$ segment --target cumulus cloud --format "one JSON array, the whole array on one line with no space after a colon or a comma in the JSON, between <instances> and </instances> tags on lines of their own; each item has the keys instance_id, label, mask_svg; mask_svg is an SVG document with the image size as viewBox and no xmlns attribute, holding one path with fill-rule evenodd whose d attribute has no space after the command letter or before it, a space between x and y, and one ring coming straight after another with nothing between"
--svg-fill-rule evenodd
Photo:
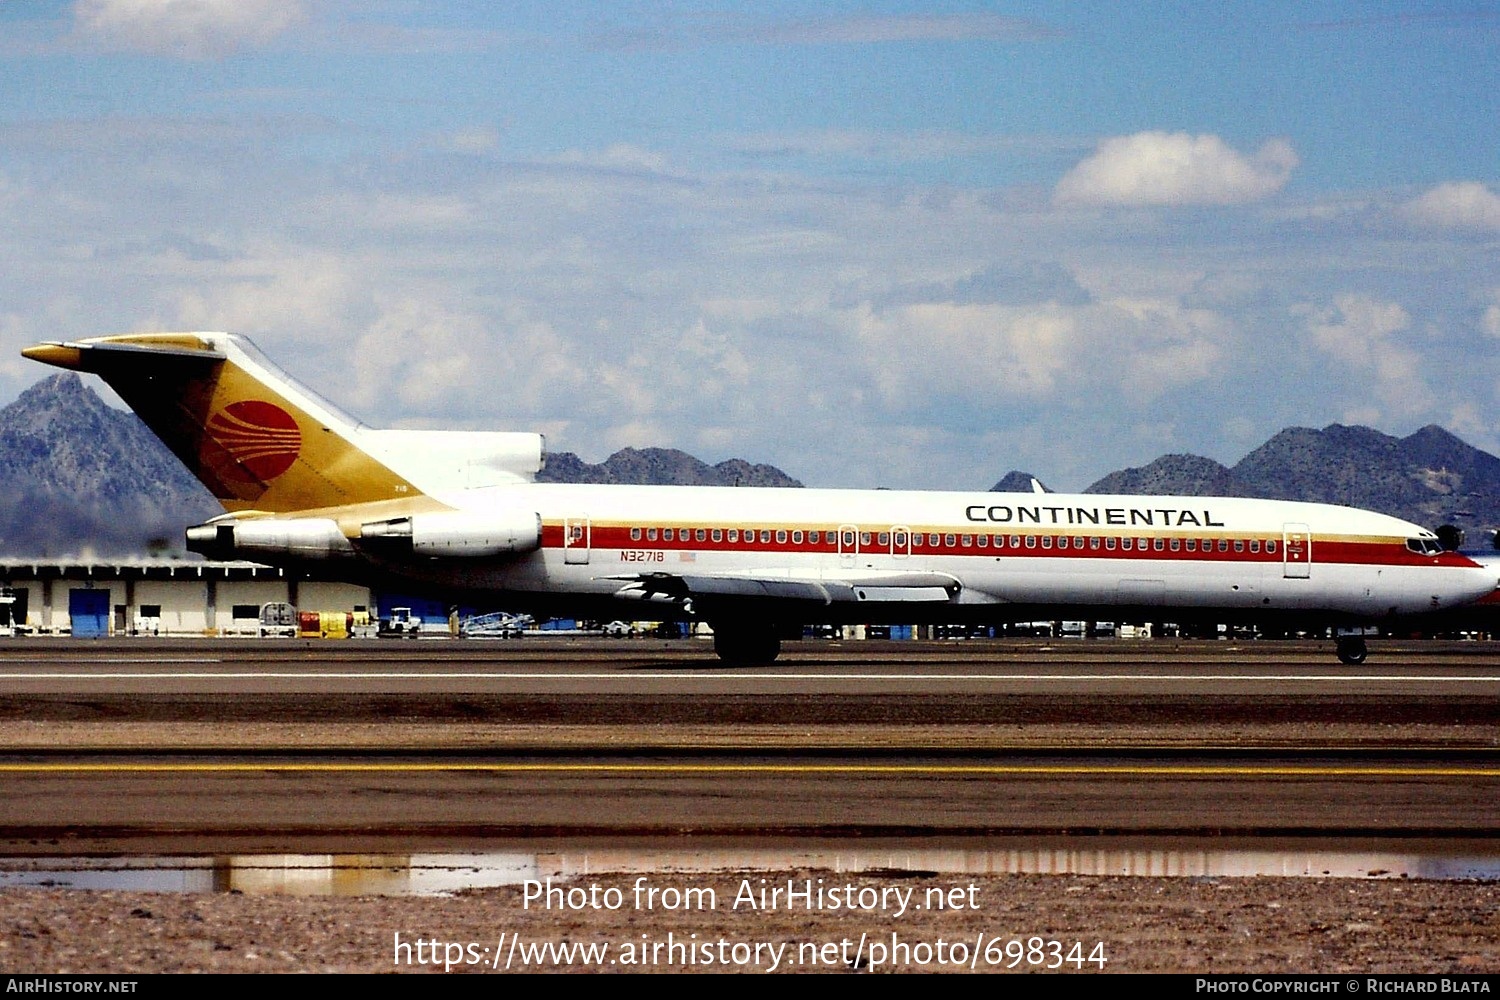
<instances>
[{"instance_id":1,"label":"cumulus cloud","mask_svg":"<svg viewBox=\"0 0 1500 1000\"><path fill-rule=\"evenodd\" d=\"M78 0L74 8L75 29L83 36L109 47L191 59L207 59L225 57L243 48L263 46L306 18L302 0Z\"/></svg>"},{"instance_id":2,"label":"cumulus cloud","mask_svg":"<svg viewBox=\"0 0 1500 1000\"><path fill-rule=\"evenodd\" d=\"M1400 304L1355 294L1337 296L1333 309L1310 311L1308 326L1316 346L1338 362L1345 373L1361 373L1374 383L1368 397L1381 401L1380 410L1408 417L1425 412L1433 402L1433 394L1422 374L1421 356L1400 342L1399 335L1411 325L1411 316ZM1374 423L1379 419L1379 412L1366 409L1358 413L1360 421Z\"/></svg>"},{"instance_id":3,"label":"cumulus cloud","mask_svg":"<svg viewBox=\"0 0 1500 1000\"><path fill-rule=\"evenodd\" d=\"M1495 287L1488 291L1489 304L1484 307L1480 322L1481 329L1487 334L1492 337L1500 338L1500 287Z\"/></svg>"},{"instance_id":4,"label":"cumulus cloud","mask_svg":"<svg viewBox=\"0 0 1500 1000\"><path fill-rule=\"evenodd\" d=\"M1402 206L1402 212L1407 218L1420 224L1448 228L1500 231L1500 196L1481 183L1472 181L1442 183Z\"/></svg>"},{"instance_id":5,"label":"cumulus cloud","mask_svg":"<svg viewBox=\"0 0 1500 1000\"><path fill-rule=\"evenodd\" d=\"M1286 139L1269 139L1251 157L1238 152L1216 136L1152 131L1104 139L1093 154L1079 163L1060 180L1053 193L1058 205L1140 206L1157 205L1223 205L1250 202L1272 195L1283 187L1300 160Z\"/></svg>"},{"instance_id":6,"label":"cumulus cloud","mask_svg":"<svg viewBox=\"0 0 1500 1000\"><path fill-rule=\"evenodd\" d=\"M877 312L866 307L858 311L855 325L862 356L872 359L870 376L889 406L899 409L922 406L935 397L962 397L974 404L1013 399L1062 401L1106 392L1132 406L1147 404L1171 389L1212 378L1231 330L1224 318L1207 310L1187 309L1167 298L1120 299L1077 306L1051 302L1015 306L937 302L914 304Z\"/></svg>"}]
</instances>

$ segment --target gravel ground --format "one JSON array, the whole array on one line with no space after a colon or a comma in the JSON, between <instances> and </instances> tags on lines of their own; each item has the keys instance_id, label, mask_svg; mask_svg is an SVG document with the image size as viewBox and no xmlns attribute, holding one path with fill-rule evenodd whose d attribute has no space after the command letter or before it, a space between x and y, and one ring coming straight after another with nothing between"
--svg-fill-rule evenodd
<instances>
[{"instance_id":1,"label":"gravel ground","mask_svg":"<svg viewBox=\"0 0 1500 1000\"><path fill-rule=\"evenodd\" d=\"M569 910L523 905L522 886L477 890L446 898L312 897L26 889L0 890L0 973L311 972L443 972L445 956L457 960L450 971L487 971L497 951L528 971L767 971L779 955L779 971L933 971L1000 970L1017 960L1004 943L1033 936L1061 943L1065 971L1080 971L1067 958L1075 941L1081 971L1197 973L1500 973L1500 883L1379 879L1032 876L910 876L900 873L839 875L829 871L761 872L649 878L656 889L714 889L717 906L674 909L636 907L633 900L634 875L596 875L566 883L579 901L611 902L607 889L620 889L620 908ZM870 910L732 907L740 890L811 885L828 892L854 887L856 901L877 903ZM543 942L608 945L605 959L520 963L519 948ZM1021 949L1020 970L1054 961L1050 952ZM952 909L916 908L941 896ZM896 915L902 893L909 892L907 913Z\"/></svg>"}]
</instances>

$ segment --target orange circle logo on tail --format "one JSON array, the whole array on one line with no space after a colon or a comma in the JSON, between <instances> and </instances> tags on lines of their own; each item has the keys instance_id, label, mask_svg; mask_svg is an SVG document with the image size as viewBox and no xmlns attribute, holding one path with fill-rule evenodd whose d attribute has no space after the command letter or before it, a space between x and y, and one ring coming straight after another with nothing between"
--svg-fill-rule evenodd
<instances>
[{"instance_id":1,"label":"orange circle logo on tail","mask_svg":"<svg viewBox=\"0 0 1500 1000\"><path fill-rule=\"evenodd\" d=\"M207 428L218 443L238 465L255 478L263 482L271 480L287 471L299 456L301 442L300 431L293 417L278 406L260 400L244 400L230 404L209 419Z\"/></svg>"}]
</instances>

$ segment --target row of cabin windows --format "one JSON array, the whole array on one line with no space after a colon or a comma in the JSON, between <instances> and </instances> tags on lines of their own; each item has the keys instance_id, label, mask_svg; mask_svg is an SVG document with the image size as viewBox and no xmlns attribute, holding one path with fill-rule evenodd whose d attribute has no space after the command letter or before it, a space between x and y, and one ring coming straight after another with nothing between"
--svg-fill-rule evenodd
<instances>
[{"instance_id":1,"label":"row of cabin windows","mask_svg":"<svg viewBox=\"0 0 1500 1000\"><path fill-rule=\"evenodd\" d=\"M893 532L857 532L859 547L867 552L873 543L883 549L890 546L903 550L911 546L980 548L1011 549L1059 549L1120 551L1225 552L1229 551L1274 554L1277 550L1277 541L1254 539L1140 538L1107 536L993 535L963 535L897 531ZM842 532L814 530L729 529L649 528L632 527L630 533L631 541L689 541L739 544L769 544L774 536L776 544L826 544L840 544L849 551L855 547L856 532L847 530Z\"/></svg>"}]
</instances>

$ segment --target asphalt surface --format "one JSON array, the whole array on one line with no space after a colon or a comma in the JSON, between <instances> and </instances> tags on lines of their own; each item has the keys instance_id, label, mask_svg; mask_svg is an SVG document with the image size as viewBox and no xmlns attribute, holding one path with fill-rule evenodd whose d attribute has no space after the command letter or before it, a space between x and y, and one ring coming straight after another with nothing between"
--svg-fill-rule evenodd
<instances>
[{"instance_id":1,"label":"asphalt surface","mask_svg":"<svg viewBox=\"0 0 1500 1000\"><path fill-rule=\"evenodd\" d=\"M382 642L22 641L0 645L0 764L8 793L0 803L0 843L15 853L174 849L294 850L309 844L535 842L540 838L977 838L1038 836L1487 838L1500 826L1500 658L1491 643L1380 643L1364 667L1339 666L1328 643L1110 642L795 643L772 669L724 670L701 642L551 640Z\"/></svg>"}]
</instances>

